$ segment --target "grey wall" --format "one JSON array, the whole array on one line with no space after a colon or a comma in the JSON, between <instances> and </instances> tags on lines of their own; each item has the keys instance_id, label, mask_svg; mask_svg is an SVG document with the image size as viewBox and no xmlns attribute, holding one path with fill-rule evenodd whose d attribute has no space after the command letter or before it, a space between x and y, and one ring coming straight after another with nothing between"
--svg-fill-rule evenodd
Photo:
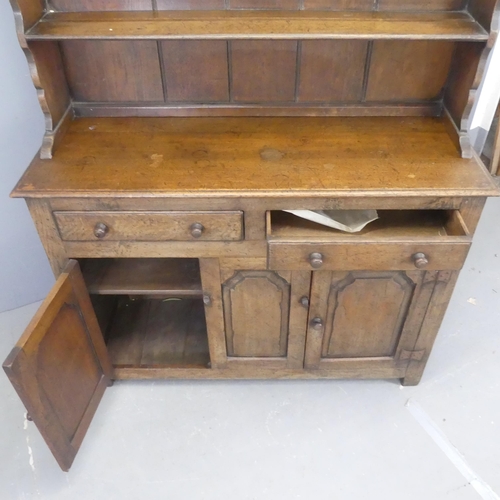
<instances>
[{"instance_id":1,"label":"grey wall","mask_svg":"<svg viewBox=\"0 0 500 500\"><path fill-rule=\"evenodd\" d=\"M25 204L24 200L10 199L9 194L41 145L44 129L43 115L38 104L37 95L32 83L27 62L17 40L12 12L9 1L3 0L0 3L0 312L18 307L41 299L45 296L54 281L48 262Z\"/></svg>"}]
</instances>

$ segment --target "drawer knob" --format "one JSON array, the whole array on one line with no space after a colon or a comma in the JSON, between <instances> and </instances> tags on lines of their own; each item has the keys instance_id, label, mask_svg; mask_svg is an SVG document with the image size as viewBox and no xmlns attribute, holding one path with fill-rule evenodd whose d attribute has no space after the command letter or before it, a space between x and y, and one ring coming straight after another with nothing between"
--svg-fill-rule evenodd
<instances>
[{"instance_id":1,"label":"drawer knob","mask_svg":"<svg viewBox=\"0 0 500 500\"><path fill-rule=\"evenodd\" d=\"M195 238L199 238L201 237L203 233L205 228L204 227L201 223L195 223L191 225L191 235Z\"/></svg>"},{"instance_id":2,"label":"drawer knob","mask_svg":"<svg viewBox=\"0 0 500 500\"><path fill-rule=\"evenodd\" d=\"M109 232L109 228L106 224L102 223L97 223L94 228L94 233L95 237L101 239L105 237L108 233Z\"/></svg>"},{"instance_id":3,"label":"drawer knob","mask_svg":"<svg viewBox=\"0 0 500 500\"><path fill-rule=\"evenodd\" d=\"M309 255L309 261L311 266L315 269L316 269L320 268L323 264L323 255L320 253L314 252Z\"/></svg>"},{"instance_id":4,"label":"drawer knob","mask_svg":"<svg viewBox=\"0 0 500 500\"><path fill-rule=\"evenodd\" d=\"M428 265L429 262L427 257L424 253L418 252L419 253L415 253L412 257L414 262L415 267L420 268L418 269L423 268Z\"/></svg>"},{"instance_id":5,"label":"drawer knob","mask_svg":"<svg viewBox=\"0 0 500 500\"><path fill-rule=\"evenodd\" d=\"M208 294L204 294L203 297L203 301L204 305L209 306L213 305L212 304L212 300L210 295Z\"/></svg>"},{"instance_id":6,"label":"drawer knob","mask_svg":"<svg viewBox=\"0 0 500 500\"><path fill-rule=\"evenodd\" d=\"M318 331L322 330L323 326L323 321L320 317L316 317L312 319L311 324L311 325L314 330Z\"/></svg>"},{"instance_id":7,"label":"drawer knob","mask_svg":"<svg viewBox=\"0 0 500 500\"><path fill-rule=\"evenodd\" d=\"M299 301L302 306L307 309L309 306L309 298L306 296L302 296Z\"/></svg>"}]
</instances>

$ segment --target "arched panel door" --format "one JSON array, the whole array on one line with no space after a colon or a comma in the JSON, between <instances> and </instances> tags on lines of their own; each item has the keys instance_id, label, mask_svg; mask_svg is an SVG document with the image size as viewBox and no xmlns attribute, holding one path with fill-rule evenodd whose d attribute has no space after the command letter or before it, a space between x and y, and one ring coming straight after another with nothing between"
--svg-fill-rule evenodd
<instances>
[{"instance_id":1,"label":"arched panel door","mask_svg":"<svg viewBox=\"0 0 500 500\"><path fill-rule=\"evenodd\" d=\"M222 285L222 290L226 344L228 360L233 366L237 364L248 365L252 363L263 366L280 368L303 368L305 333L307 326L308 300L310 283L310 272L254 270L240 270L228 273Z\"/></svg>"},{"instance_id":2,"label":"arched panel door","mask_svg":"<svg viewBox=\"0 0 500 500\"><path fill-rule=\"evenodd\" d=\"M308 327L305 363L306 369L318 369L333 372L347 371L350 376L364 377L368 372L371 377L390 378L403 376L420 329L436 282L437 272L371 271L354 271L350 272L314 272L311 293L311 306Z\"/></svg>"}]
</instances>

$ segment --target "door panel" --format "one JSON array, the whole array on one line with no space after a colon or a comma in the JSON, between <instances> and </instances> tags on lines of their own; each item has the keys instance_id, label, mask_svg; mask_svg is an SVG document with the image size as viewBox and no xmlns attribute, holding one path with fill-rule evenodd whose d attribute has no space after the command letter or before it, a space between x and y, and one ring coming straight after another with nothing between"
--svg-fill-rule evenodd
<instances>
[{"instance_id":1,"label":"door panel","mask_svg":"<svg viewBox=\"0 0 500 500\"><path fill-rule=\"evenodd\" d=\"M63 470L70 468L106 387L111 384L112 368L100 330L77 262L71 260L49 295L4 363L4 369L32 418Z\"/></svg>"},{"instance_id":2,"label":"door panel","mask_svg":"<svg viewBox=\"0 0 500 500\"><path fill-rule=\"evenodd\" d=\"M331 284L328 300L325 333L322 345L322 357L347 357L390 356L394 354L408 310L415 284L402 273L392 273L363 273L349 274L343 279Z\"/></svg>"},{"instance_id":3,"label":"door panel","mask_svg":"<svg viewBox=\"0 0 500 500\"><path fill-rule=\"evenodd\" d=\"M307 338L306 355L306 368L336 369L352 360L361 366L373 367L378 361L388 371L401 369L403 375L406 361L401 359L401 351L412 351L434 288L437 273L420 271L409 272L397 271L355 271L351 272L314 272L311 293L311 305Z\"/></svg>"},{"instance_id":4,"label":"door panel","mask_svg":"<svg viewBox=\"0 0 500 500\"><path fill-rule=\"evenodd\" d=\"M233 363L238 359L267 360L271 362L281 360L283 365L296 368L303 366L304 336L307 326L307 308L301 305L300 297L309 295L310 272L290 272L243 270L234 272L222 285L227 352Z\"/></svg>"}]
</instances>

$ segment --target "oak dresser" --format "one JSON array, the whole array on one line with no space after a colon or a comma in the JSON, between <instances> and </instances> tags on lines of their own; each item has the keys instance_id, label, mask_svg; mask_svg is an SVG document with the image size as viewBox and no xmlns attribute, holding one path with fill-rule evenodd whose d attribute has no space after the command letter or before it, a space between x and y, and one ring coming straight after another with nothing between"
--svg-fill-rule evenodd
<instances>
[{"instance_id":1,"label":"oak dresser","mask_svg":"<svg viewBox=\"0 0 500 500\"><path fill-rule=\"evenodd\" d=\"M500 3L488 0L12 0L19 39L28 60L45 118L46 132L40 151L12 193L25 199L58 281L3 366L62 469L69 470L104 391L116 379L181 378L394 378L409 386L419 382L487 197L500 192L467 138L467 123L500 22ZM358 233L346 234L302 219L283 210L329 210L377 209L380 218Z\"/></svg>"}]
</instances>

